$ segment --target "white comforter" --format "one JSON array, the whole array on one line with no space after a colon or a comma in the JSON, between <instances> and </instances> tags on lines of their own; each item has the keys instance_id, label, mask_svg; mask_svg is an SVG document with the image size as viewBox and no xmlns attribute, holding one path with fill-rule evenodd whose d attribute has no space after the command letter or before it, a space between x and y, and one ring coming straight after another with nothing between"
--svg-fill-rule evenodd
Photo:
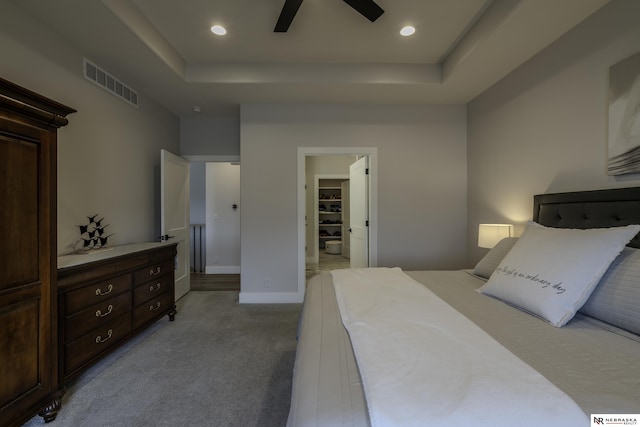
<instances>
[{"instance_id":1,"label":"white comforter","mask_svg":"<svg viewBox=\"0 0 640 427\"><path fill-rule=\"evenodd\" d=\"M372 426L376 427L441 426L589 426L588 417L568 396L430 291L403 273L400 269L371 268L332 271L338 304L344 325L350 336L360 372Z\"/></svg>"}]
</instances>

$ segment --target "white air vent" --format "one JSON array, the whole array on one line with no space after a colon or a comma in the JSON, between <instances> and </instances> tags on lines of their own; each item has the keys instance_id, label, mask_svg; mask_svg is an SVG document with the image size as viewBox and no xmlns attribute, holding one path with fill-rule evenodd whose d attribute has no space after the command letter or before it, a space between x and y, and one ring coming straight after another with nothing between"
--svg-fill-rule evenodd
<instances>
[{"instance_id":1,"label":"white air vent","mask_svg":"<svg viewBox=\"0 0 640 427\"><path fill-rule=\"evenodd\" d=\"M132 105L138 108L138 93L84 57L84 77L89 80L118 97Z\"/></svg>"}]
</instances>

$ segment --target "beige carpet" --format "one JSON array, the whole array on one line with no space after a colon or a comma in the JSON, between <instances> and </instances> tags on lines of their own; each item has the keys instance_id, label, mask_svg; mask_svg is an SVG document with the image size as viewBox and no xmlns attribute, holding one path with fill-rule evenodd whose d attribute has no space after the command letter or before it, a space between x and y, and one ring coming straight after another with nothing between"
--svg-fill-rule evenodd
<instances>
[{"instance_id":1,"label":"beige carpet","mask_svg":"<svg viewBox=\"0 0 640 427\"><path fill-rule=\"evenodd\" d=\"M285 425L290 401L292 371L295 355L297 326L301 304L255 305L238 305L238 292L191 292L178 302L178 313L173 323L164 318L155 323L151 328L87 371L72 385L63 399L63 406L56 420L46 425L53 427L114 426L253 426L276 427ZM45 424L39 416L24 425L31 427Z\"/></svg>"}]
</instances>

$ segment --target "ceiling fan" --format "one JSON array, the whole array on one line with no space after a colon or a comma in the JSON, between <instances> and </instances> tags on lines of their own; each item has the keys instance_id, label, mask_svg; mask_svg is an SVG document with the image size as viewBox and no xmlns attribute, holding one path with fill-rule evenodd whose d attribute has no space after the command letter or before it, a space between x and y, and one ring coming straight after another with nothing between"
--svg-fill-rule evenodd
<instances>
[{"instance_id":1,"label":"ceiling fan","mask_svg":"<svg viewBox=\"0 0 640 427\"><path fill-rule=\"evenodd\" d=\"M285 0L285 2L273 32L287 32L303 0ZM385 11L372 0L342 0L372 22L379 18Z\"/></svg>"}]
</instances>

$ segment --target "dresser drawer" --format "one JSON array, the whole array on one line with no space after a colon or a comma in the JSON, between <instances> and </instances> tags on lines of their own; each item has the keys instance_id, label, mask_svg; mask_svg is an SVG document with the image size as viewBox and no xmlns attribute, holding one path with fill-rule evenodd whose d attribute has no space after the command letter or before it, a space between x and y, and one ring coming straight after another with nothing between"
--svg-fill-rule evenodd
<instances>
[{"instance_id":1,"label":"dresser drawer","mask_svg":"<svg viewBox=\"0 0 640 427\"><path fill-rule=\"evenodd\" d=\"M58 361L58 378L62 385L70 382L86 369L114 350L127 340L166 314L173 321L176 313L173 288L176 245L134 244L132 246L114 247L113 251L108 251L95 257L90 254L83 256L88 262L80 263L76 256L58 263L67 266L58 270Z\"/></svg>"},{"instance_id":2,"label":"dresser drawer","mask_svg":"<svg viewBox=\"0 0 640 427\"><path fill-rule=\"evenodd\" d=\"M125 274L111 279L95 283L73 291L64 293L64 315L68 316L82 309L107 300L121 293L131 289L131 274Z\"/></svg>"},{"instance_id":3,"label":"dresser drawer","mask_svg":"<svg viewBox=\"0 0 640 427\"><path fill-rule=\"evenodd\" d=\"M154 264L142 269L136 271L134 275L135 284L138 285L157 278L162 275L167 274L173 271L174 267L174 260L168 260L160 263Z\"/></svg>"},{"instance_id":4,"label":"dresser drawer","mask_svg":"<svg viewBox=\"0 0 640 427\"><path fill-rule=\"evenodd\" d=\"M136 287L134 297L134 306L138 306L144 302L159 296L161 294L170 290L172 286L173 279L172 275L163 275L156 279L157 280L150 281Z\"/></svg>"},{"instance_id":5,"label":"dresser drawer","mask_svg":"<svg viewBox=\"0 0 640 427\"><path fill-rule=\"evenodd\" d=\"M135 308L133 319L135 329L147 322L167 312L173 305L173 296L171 292L165 292Z\"/></svg>"},{"instance_id":6,"label":"dresser drawer","mask_svg":"<svg viewBox=\"0 0 640 427\"><path fill-rule=\"evenodd\" d=\"M69 344L65 345L65 350L64 376L68 376L100 354L108 350L114 345L124 338L128 336L131 330L131 315L125 314L101 326L82 336Z\"/></svg>"},{"instance_id":7,"label":"dresser drawer","mask_svg":"<svg viewBox=\"0 0 640 427\"><path fill-rule=\"evenodd\" d=\"M123 314L131 312L131 293L130 291L85 309L65 319L65 343L69 343L89 331L106 323Z\"/></svg>"},{"instance_id":8,"label":"dresser drawer","mask_svg":"<svg viewBox=\"0 0 640 427\"><path fill-rule=\"evenodd\" d=\"M175 254L175 248L172 246L167 246L165 247L159 248L149 254L150 262L152 264L160 263L168 259L174 262Z\"/></svg>"}]
</instances>

